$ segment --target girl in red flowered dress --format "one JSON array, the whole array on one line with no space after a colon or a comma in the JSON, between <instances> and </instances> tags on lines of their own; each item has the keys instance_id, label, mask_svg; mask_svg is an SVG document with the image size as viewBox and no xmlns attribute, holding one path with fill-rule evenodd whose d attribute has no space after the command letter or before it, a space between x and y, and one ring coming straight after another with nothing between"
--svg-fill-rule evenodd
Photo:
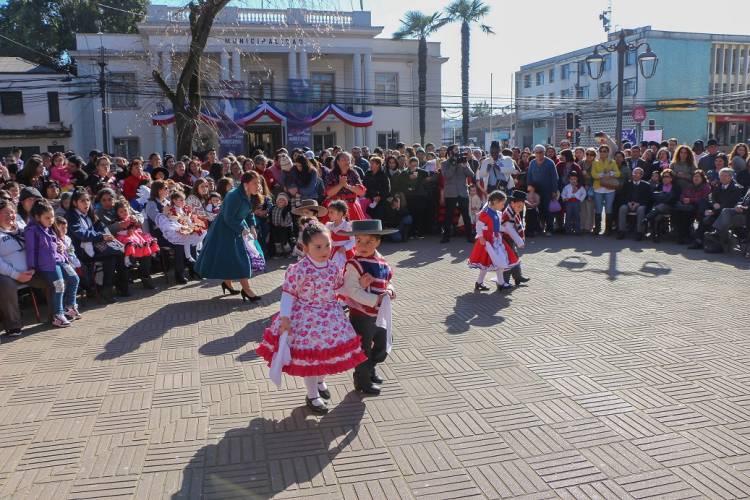
<instances>
[{"instance_id":1,"label":"girl in red flowered dress","mask_svg":"<svg viewBox=\"0 0 750 500\"><path fill-rule=\"evenodd\" d=\"M131 212L128 204L123 202L117 202L114 206L117 218L120 223L120 229L114 237L124 245L125 262L128 266L132 259L137 259L155 254L159 251L157 240L148 233L142 231L141 225Z\"/></svg>"},{"instance_id":2,"label":"girl in red flowered dress","mask_svg":"<svg viewBox=\"0 0 750 500\"><path fill-rule=\"evenodd\" d=\"M323 414L329 411L326 401L330 399L330 393L325 382L325 376L351 370L366 359L360 340L337 300L337 294L343 283L343 271L330 259L331 243L329 230L320 223L312 222L305 227L302 235L305 257L287 269L282 290L281 309L265 332L257 353L267 361L270 367L275 352L280 351L279 343L283 333L287 334L291 360L281 370L290 375L303 377L307 391L306 404L315 413Z\"/></svg>"}]
</instances>

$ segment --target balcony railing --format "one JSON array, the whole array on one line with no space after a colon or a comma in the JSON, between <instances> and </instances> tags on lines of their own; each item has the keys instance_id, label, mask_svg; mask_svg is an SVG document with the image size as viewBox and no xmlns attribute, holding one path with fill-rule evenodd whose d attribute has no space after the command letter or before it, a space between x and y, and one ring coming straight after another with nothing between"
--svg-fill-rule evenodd
<instances>
[{"instance_id":1,"label":"balcony railing","mask_svg":"<svg viewBox=\"0 0 750 500\"><path fill-rule=\"evenodd\" d=\"M301 9L260 9L229 7L225 7L216 18L215 25L260 26L318 26L348 28L371 28L371 13L366 11L320 11ZM146 23L188 23L189 19L188 9L184 7L178 7L163 5L149 5L147 12Z\"/></svg>"}]
</instances>

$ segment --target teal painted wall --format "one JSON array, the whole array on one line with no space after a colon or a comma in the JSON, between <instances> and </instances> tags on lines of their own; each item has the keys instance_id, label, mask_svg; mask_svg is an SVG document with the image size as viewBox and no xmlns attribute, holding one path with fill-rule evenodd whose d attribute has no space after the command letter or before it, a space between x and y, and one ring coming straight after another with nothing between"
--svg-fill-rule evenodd
<instances>
[{"instance_id":1,"label":"teal painted wall","mask_svg":"<svg viewBox=\"0 0 750 500\"><path fill-rule=\"evenodd\" d=\"M541 144L546 145L551 135L551 131L550 131L549 127L542 127L538 128L534 127L533 130L533 143L532 147L537 144Z\"/></svg>"},{"instance_id":2,"label":"teal painted wall","mask_svg":"<svg viewBox=\"0 0 750 500\"><path fill-rule=\"evenodd\" d=\"M655 76L646 81L646 100L692 99L709 94L711 42L705 41L674 40L667 38L647 39L653 51L659 56L659 62ZM683 143L690 143L697 139L707 140L708 108L699 108L691 111L649 111L648 118L656 121L656 127L663 127L665 138L676 137ZM645 122L644 127L649 123Z\"/></svg>"}]
</instances>

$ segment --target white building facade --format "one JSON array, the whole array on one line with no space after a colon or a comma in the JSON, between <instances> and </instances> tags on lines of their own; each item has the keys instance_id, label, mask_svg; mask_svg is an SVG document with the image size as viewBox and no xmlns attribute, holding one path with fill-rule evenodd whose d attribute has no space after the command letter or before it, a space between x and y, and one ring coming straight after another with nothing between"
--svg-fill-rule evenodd
<instances>
[{"instance_id":1,"label":"white building facade","mask_svg":"<svg viewBox=\"0 0 750 500\"><path fill-rule=\"evenodd\" d=\"M71 78L52 69L15 57L0 57L0 155L6 156L12 148L22 149L22 157L27 158L34 153L66 151L73 146L72 129L73 114L66 89L72 84Z\"/></svg>"},{"instance_id":2,"label":"white building facade","mask_svg":"<svg viewBox=\"0 0 750 500\"><path fill-rule=\"evenodd\" d=\"M355 145L382 146L400 141L411 143L419 140L418 110L417 41L377 38L383 28L372 25L370 11L330 12L297 9L277 10L226 7L216 20L203 55L202 71L205 120L193 145L196 152L213 147L224 153L262 149L269 152L286 145L307 145L317 150L337 144L348 149ZM138 34L78 34L75 56L80 78L98 77L101 62L106 63L106 111L108 134L106 145L102 134L101 101L95 78L89 78L90 97L79 100L80 125L76 123L76 148L81 151L100 149L127 156L175 152L175 124L153 125L152 115L169 116L171 107L152 78L152 70L158 69L172 88L181 72L189 42L187 14L183 8L151 5L145 20L138 24ZM440 56L440 43L428 43L427 87L428 101L425 140L441 140L440 96L441 64L447 60ZM338 109L321 120L314 119L317 113L332 104ZM248 115L268 105L275 113L264 113L248 122ZM370 126L352 126L365 122Z\"/></svg>"}]
</instances>

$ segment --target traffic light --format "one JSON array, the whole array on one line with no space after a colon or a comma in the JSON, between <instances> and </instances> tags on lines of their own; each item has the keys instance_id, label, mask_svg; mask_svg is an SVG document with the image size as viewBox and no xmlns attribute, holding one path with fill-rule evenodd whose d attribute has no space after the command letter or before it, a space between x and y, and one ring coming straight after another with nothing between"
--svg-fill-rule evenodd
<instances>
[{"instance_id":1,"label":"traffic light","mask_svg":"<svg viewBox=\"0 0 750 500\"><path fill-rule=\"evenodd\" d=\"M578 130L576 130L575 135L575 140L574 142L575 146L581 145L580 144L580 131Z\"/></svg>"},{"instance_id":2,"label":"traffic light","mask_svg":"<svg viewBox=\"0 0 750 500\"><path fill-rule=\"evenodd\" d=\"M574 117L574 127L569 127L571 128L580 129L581 125L581 119L582 117L580 112L577 112Z\"/></svg>"},{"instance_id":3,"label":"traffic light","mask_svg":"<svg viewBox=\"0 0 750 500\"><path fill-rule=\"evenodd\" d=\"M574 114L572 113L566 113L566 127L567 129L571 129L575 128L574 125Z\"/></svg>"},{"instance_id":4,"label":"traffic light","mask_svg":"<svg viewBox=\"0 0 750 500\"><path fill-rule=\"evenodd\" d=\"M573 138L573 132L572 130L568 130L566 133L566 137L569 141L570 140Z\"/></svg>"}]
</instances>

